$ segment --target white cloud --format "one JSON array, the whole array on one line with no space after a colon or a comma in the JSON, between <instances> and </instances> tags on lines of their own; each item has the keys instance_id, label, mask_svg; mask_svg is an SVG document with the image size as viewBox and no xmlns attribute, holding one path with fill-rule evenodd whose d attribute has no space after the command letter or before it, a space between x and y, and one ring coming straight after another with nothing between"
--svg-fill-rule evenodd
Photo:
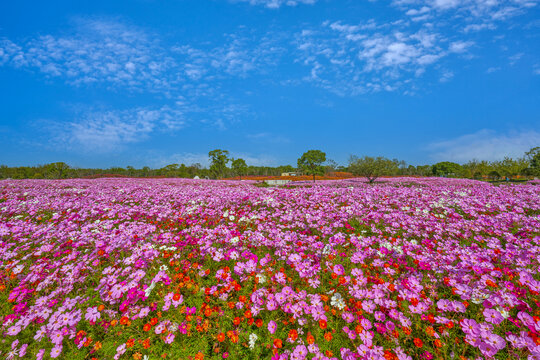
<instances>
[{"instance_id":1,"label":"white cloud","mask_svg":"<svg viewBox=\"0 0 540 360\"><path fill-rule=\"evenodd\" d=\"M231 0L234 2L247 2L251 5L262 5L268 8L274 9L278 9L283 5L292 6L296 6L300 4L313 4L318 0Z\"/></svg>"},{"instance_id":2,"label":"white cloud","mask_svg":"<svg viewBox=\"0 0 540 360\"><path fill-rule=\"evenodd\" d=\"M84 19L77 19L73 28L61 34L54 34L43 35L17 44L7 39L0 39L0 65L9 65L20 68L36 69L49 78L56 78L76 86L91 85L135 92L152 92L170 99L177 96L215 97L223 80L247 76L256 73L263 73L278 62L279 56L285 52L278 44L279 36L270 33L260 37L250 34L248 30L240 30L233 35L224 35L223 39L202 43L167 46L162 43L160 37L144 29L129 25L122 21L98 18Z\"/></svg>"},{"instance_id":3,"label":"white cloud","mask_svg":"<svg viewBox=\"0 0 540 360\"><path fill-rule=\"evenodd\" d=\"M86 84L103 84L107 86L127 88L138 91L145 90L161 92L169 91L172 85L166 74L176 65L167 55L165 50L161 48L157 39L141 29L126 25L118 21L99 19L77 19L74 30L62 35L43 35L28 41L22 45L20 65L37 69L49 77L59 77L71 84L77 85Z\"/></svg>"},{"instance_id":4,"label":"white cloud","mask_svg":"<svg viewBox=\"0 0 540 360\"><path fill-rule=\"evenodd\" d=\"M454 77L454 73L452 71L448 71L448 70L443 72L439 80L440 82L444 83L449 81Z\"/></svg>"},{"instance_id":5,"label":"white cloud","mask_svg":"<svg viewBox=\"0 0 540 360\"><path fill-rule=\"evenodd\" d=\"M271 66L277 63L279 55L283 53L284 49L277 45L276 39L269 36L264 36L256 39L234 35L228 35L224 43L218 46L196 47L189 45L178 46L173 48L174 53L183 57L180 61L183 63L183 69L185 74L193 80L199 81L204 79L213 80L222 78L225 76L246 77L251 74L265 71Z\"/></svg>"},{"instance_id":6,"label":"white cloud","mask_svg":"<svg viewBox=\"0 0 540 360\"><path fill-rule=\"evenodd\" d=\"M474 42L470 41L456 41L451 43L450 42L449 50L450 52L457 53L463 53L467 51L473 44L474 46Z\"/></svg>"},{"instance_id":7,"label":"white cloud","mask_svg":"<svg viewBox=\"0 0 540 360\"><path fill-rule=\"evenodd\" d=\"M462 163L473 159L494 161L502 159L506 156L515 158L522 157L526 151L533 147L540 145L540 132L533 130L529 131L513 132L505 134L496 133L495 131L485 129L472 134L468 134L452 139L433 143L428 146L432 158L436 161L452 161Z\"/></svg>"},{"instance_id":8,"label":"white cloud","mask_svg":"<svg viewBox=\"0 0 540 360\"><path fill-rule=\"evenodd\" d=\"M308 67L311 71L304 79L340 95L353 95L373 91L394 91L410 83L411 78L422 75L426 69L448 55L448 51L444 50L446 39L439 34L425 29L408 33L406 24L388 24L378 25L371 21L363 24L350 25L339 22L330 23L326 22L318 29L305 30L297 35L296 44L300 63Z\"/></svg>"},{"instance_id":9,"label":"white cloud","mask_svg":"<svg viewBox=\"0 0 540 360\"><path fill-rule=\"evenodd\" d=\"M497 23L522 14L538 4L538 0L393 0L393 5L399 8L414 21L433 21L438 26L445 26L449 21L455 25L456 21L463 23L463 32L477 31L495 28Z\"/></svg>"},{"instance_id":10,"label":"white cloud","mask_svg":"<svg viewBox=\"0 0 540 360\"><path fill-rule=\"evenodd\" d=\"M273 134L268 132L261 132L259 133L249 134L245 136L250 140L250 141L260 143L260 142L267 143L290 143L291 141L290 139L284 136L280 135Z\"/></svg>"},{"instance_id":11,"label":"white cloud","mask_svg":"<svg viewBox=\"0 0 540 360\"><path fill-rule=\"evenodd\" d=\"M53 145L64 146L76 151L106 153L121 149L126 144L139 142L147 139L149 135L156 131L173 130L180 130L185 124L183 113L179 110L166 107L156 109L142 108L120 111L86 111L74 116L73 120L66 122L55 122L49 126Z\"/></svg>"}]
</instances>

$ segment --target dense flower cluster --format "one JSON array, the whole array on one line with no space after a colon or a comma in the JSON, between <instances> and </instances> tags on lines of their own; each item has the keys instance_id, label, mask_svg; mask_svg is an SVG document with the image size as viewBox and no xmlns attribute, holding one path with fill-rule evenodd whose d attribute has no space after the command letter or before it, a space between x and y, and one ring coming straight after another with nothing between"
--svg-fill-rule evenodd
<instances>
[{"instance_id":1,"label":"dense flower cluster","mask_svg":"<svg viewBox=\"0 0 540 360\"><path fill-rule=\"evenodd\" d=\"M105 179L53 181L1 181L0 186L0 357L10 359L26 358L99 359L244 359L483 359L540 359L540 187L533 184L493 186L477 181L444 179L396 179L372 185L354 179L276 188L259 188L248 182L222 181Z\"/></svg>"}]
</instances>

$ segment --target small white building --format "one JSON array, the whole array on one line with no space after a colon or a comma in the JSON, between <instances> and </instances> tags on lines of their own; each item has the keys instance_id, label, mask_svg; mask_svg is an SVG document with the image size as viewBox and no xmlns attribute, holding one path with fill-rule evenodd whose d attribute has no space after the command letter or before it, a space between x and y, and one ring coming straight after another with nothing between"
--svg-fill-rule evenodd
<instances>
[{"instance_id":1,"label":"small white building","mask_svg":"<svg viewBox=\"0 0 540 360\"><path fill-rule=\"evenodd\" d=\"M291 182L291 180L271 179L267 180L264 180L265 183L269 185L274 186L284 185L290 182Z\"/></svg>"}]
</instances>

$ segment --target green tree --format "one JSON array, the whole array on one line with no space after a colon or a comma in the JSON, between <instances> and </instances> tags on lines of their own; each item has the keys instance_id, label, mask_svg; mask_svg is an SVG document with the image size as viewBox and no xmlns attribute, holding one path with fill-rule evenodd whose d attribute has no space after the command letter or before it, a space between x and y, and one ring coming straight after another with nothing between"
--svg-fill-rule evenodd
<instances>
[{"instance_id":1,"label":"green tree","mask_svg":"<svg viewBox=\"0 0 540 360\"><path fill-rule=\"evenodd\" d=\"M325 174L331 174L335 173L338 167L339 166L337 162L331 159L327 159L324 167L325 169Z\"/></svg>"},{"instance_id":2,"label":"green tree","mask_svg":"<svg viewBox=\"0 0 540 360\"><path fill-rule=\"evenodd\" d=\"M70 168L66 163L62 162L58 162L54 163L51 163L47 165L46 165L49 179L50 178L57 179L62 179L66 177L67 173Z\"/></svg>"},{"instance_id":3,"label":"green tree","mask_svg":"<svg viewBox=\"0 0 540 360\"><path fill-rule=\"evenodd\" d=\"M248 168L246 163L244 159L240 158L236 159L232 159L231 164L231 168L233 172L235 175L240 176L240 180L242 179L242 175L246 174Z\"/></svg>"},{"instance_id":4,"label":"green tree","mask_svg":"<svg viewBox=\"0 0 540 360\"><path fill-rule=\"evenodd\" d=\"M525 154L525 158L526 157L529 163L529 173L534 176L540 176L540 147L535 147L526 152Z\"/></svg>"},{"instance_id":5,"label":"green tree","mask_svg":"<svg viewBox=\"0 0 540 360\"><path fill-rule=\"evenodd\" d=\"M315 182L315 175L324 175L325 170L322 165L326 160L326 154L319 150L310 150L306 152L298 159L297 164L298 168L302 170L305 173L313 176L313 182Z\"/></svg>"},{"instance_id":6,"label":"green tree","mask_svg":"<svg viewBox=\"0 0 540 360\"><path fill-rule=\"evenodd\" d=\"M209 167L210 172L214 178L219 179L223 177L226 173L228 169L226 164L231 160L228 158L229 152L226 150L216 149L208 153L210 160L210 169Z\"/></svg>"},{"instance_id":7,"label":"green tree","mask_svg":"<svg viewBox=\"0 0 540 360\"><path fill-rule=\"evenodd\" d=\"M502 161L496 161L492 163L493 168L502 176L506 177L510 177L522 174L529 164L526 160L522 158L515 160L509 157L505 157Z\"/></svg>"},{"instance_id":8,"label":"green tree","mask_svg":"<svg viewBox=\"0 0 540 360\"><path fill-rule=\"evenodd\" d=\"M381 176L387 175L386 176L395 174L399 169L399 162L394 161L383 157L375 157L377 158L366 156L360 158L354 155L352 155L349 160L349 171L355 175L365 177L371 183Z\"/></svg>"},{"instance_id":9,"label":"green tree","mask_svg":"<svg viewBox=\"0 0 540 360\"><path fill-rule=\"evenodd\" d=\"M461 174L463 170L461 165L453 162L449 162L445 161L447 162L440 162L432 166L432 171L433 175L437 176L452 177L456 177L460 175L458 174Z\"/></svg>"}]
</instances>

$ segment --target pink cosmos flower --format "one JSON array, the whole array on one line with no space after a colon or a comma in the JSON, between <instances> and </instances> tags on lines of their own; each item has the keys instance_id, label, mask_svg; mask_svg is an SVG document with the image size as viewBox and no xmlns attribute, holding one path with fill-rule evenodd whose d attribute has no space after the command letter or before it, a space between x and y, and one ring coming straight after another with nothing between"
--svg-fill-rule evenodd
<instances>
[{"instance_id":1,"label":"pink cosmos flower","mask_svg":"<svg viewBox=\"0 0 540 360\"><path fill-rule=\"evenodd\" d=\"M268 327L268 331L272 334L274 334L277 328L277 325L275 321L273 320L271 320L268 324L267 329Z\"/></svg>"},{"instance_id":2,"label":"pink cosmos flower","mask_svg":"<svg viewBox=\"0 0 540 360\"><path fill-rule=\"evenodd\" d=\"M494 309L484 309L483 314L485 318L485 321L496 325L500 324L504 319L499 311L498 311Z\"/></svg>"},{"instance_id":3,"label":"pink cosmos flower","mask_svg":"<svg viewBox=\"0 0 540 360\"><path fill-rule=\"evenodd\" d=\"M173 333L169 333L165 338L164 341L166 344L170 344L174 341L175 335Z\"/></svg>"},{"instance_id":4,"label":"pink cosmos flower","mask_svg":"<svg viewBox=\"0 0 540 360\"><path fill-rule=\"evenodd\" d=\"M55 346L51 351L50 356L52 357L50 358L55 358L59 356L61 354L62 350L62 346Z\"/></svg>"}]
</instances>

